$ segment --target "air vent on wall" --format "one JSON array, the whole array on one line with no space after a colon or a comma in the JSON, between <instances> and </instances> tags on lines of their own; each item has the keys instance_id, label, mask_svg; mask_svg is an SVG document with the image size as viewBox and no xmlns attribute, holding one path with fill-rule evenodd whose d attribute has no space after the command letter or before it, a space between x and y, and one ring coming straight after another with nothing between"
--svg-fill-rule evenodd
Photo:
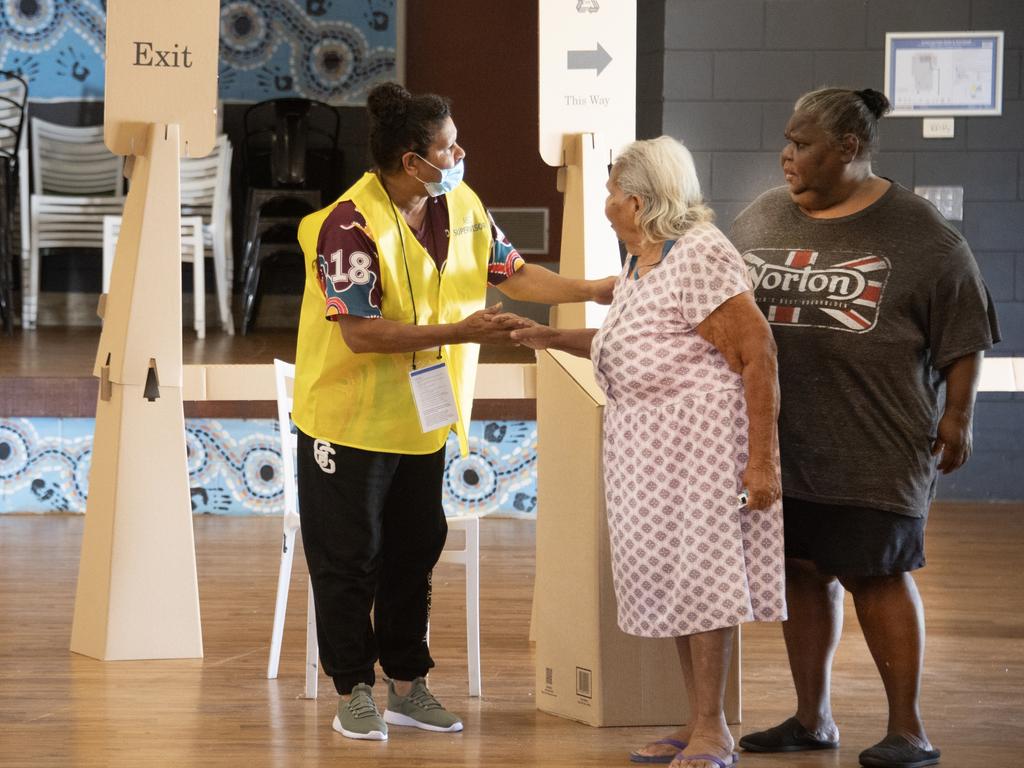
<instances>
[{"instance_id":1,"label":"air vent on wall","mask_svg":"<svg viewBox=\"0 0 1024 768\"><path fill-rule=\"evenodd\" d=\"M545 207L529 208L488 208L498 226L521 254L548 254L549 219L549 209Z\"/></svg>"}]
</instances>

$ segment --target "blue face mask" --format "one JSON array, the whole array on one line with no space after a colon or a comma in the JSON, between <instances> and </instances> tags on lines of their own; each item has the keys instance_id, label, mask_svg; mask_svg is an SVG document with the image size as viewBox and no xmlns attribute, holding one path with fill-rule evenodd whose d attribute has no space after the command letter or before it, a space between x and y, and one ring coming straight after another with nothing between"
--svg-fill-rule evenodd
<instances>
[{"instance_id":1,"label":"blue face mask","mask_svg":"<svg viewBox=\"0 0 1024 768\"><path fill-rule=\"evenodd\" d=\"M442 169L434 165L417 154L416 156L441 173L441 179L436 182L423 181L417 177L415 178L423 183L428 194L433 197L441 196L452 191L462 182L464 174L464 160L460 160L456 165L451 168Z\"/></svg>"}]
</instances>

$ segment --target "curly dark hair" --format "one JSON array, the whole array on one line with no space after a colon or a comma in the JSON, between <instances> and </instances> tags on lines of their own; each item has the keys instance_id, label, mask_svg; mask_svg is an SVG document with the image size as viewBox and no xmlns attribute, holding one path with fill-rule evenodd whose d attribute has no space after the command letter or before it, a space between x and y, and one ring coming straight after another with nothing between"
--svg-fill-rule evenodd
<instances>
[{"instance_id":1,"label":"curly dark hair","mask_svg":"<svg viewBox=\"0 0 1024 768\"><path fill-rule=\"evenodd\" d=\"M888 97L874 89L855 90L844 88L822 88L803 95L797 100L794 109L814 116L819 124L834 141L839 142L845 134L852 134L859 139L861 147L859 156L865 153L873 153L877 147L878 137L878 121L891 109Z\"/></svg>"},{"instance_id":2,"label":"curly dark hair","mask_svg":"<svg viewBox=\"0 0 1024 768\"><path fill-rule=\"evenodd\" d=\"M440 126L451 114L449 100L434 94L413 95L398 83L388 82L376 86L368 93L367 102L370 119L370 149L374 162L380 170L387 172L396 170L401 165L401 156L410 150L424 156L433 141Z\"/></svg>"}]
</instances>

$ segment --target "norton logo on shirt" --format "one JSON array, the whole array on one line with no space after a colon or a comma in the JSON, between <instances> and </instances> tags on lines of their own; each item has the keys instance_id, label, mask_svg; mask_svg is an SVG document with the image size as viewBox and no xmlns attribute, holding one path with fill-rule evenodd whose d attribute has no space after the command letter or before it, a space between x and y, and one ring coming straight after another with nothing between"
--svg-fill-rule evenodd
<instances>
[{"instance_id":1,"label":"norton logo on shirt","mask_svg":"<svg viewBox=\"0 0 1024 768\"><path fill-rule=\"evenodd\" d=\"M770 249L756 249L743 254L753 285L756 301L771 324L819 327L848 332L865 333L875 327L891 264L887 259L864 252L821 252L808 250Z\"/></svg>"}]
</instances>

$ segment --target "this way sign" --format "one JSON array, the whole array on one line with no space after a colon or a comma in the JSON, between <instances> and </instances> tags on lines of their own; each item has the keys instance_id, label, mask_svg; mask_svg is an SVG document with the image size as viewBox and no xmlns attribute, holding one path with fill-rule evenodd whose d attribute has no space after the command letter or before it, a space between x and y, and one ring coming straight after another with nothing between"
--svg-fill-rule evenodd
<instances>
[{"instance_id":1,"label":"this way sign","mask_svg":"<svg viewBox=\"0 0 1024 768\"><path fill-rule=\"evenodd\" d=\"M539 0L539 150L544 161L553 166L563 165L563 138L567 133L596 133L600 144L614 151L635 138L636 0Z\"/></svg>"}]
</instances>

